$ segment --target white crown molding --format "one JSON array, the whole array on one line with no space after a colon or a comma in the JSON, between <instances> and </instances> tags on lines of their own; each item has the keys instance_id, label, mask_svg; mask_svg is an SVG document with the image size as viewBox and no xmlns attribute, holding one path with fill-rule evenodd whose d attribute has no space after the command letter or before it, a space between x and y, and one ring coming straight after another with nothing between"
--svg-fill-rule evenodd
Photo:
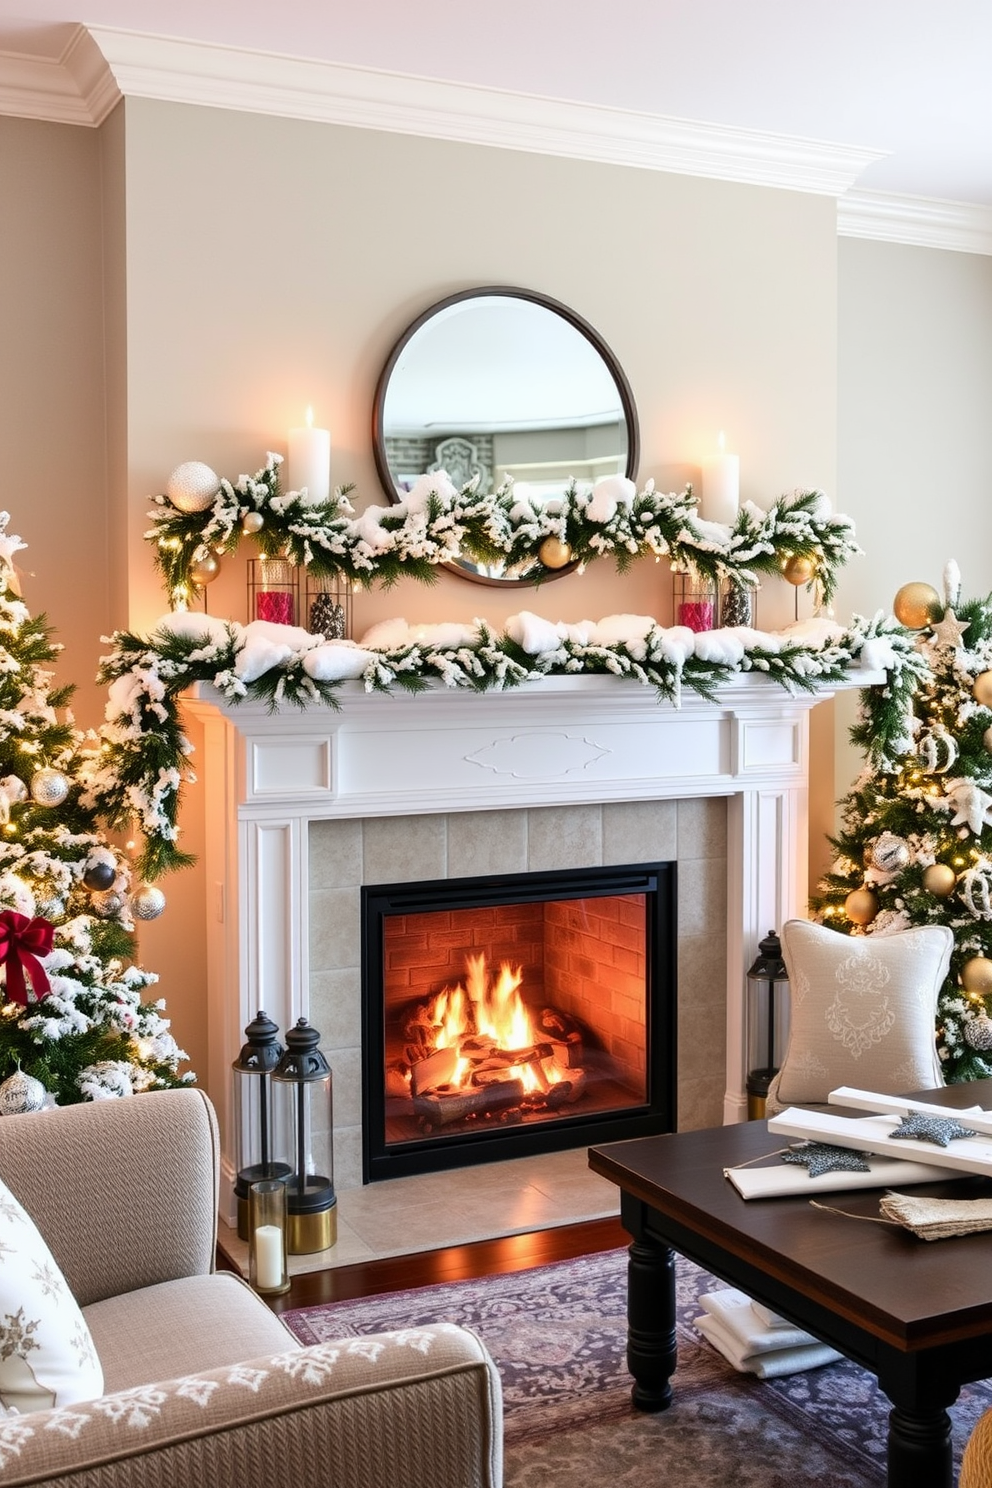
<instances>
[{"instance_id":1,"label":"white crown molding","mask_svg":"<svg viewBox=\"0 0 992 1488\"><path fill-rule=\"evenodd\" d=\"M919 197L871 193L854 189L838 200L838 232L840 236L869 239L969 253L992 255L992 208L982 205Z\"/></svg>"},{"instance_id":2,"label":"white crown molding","mask_svg":"<svg viewBox=\"0 0 992 1488\"><path fill-rule=\"evenodd\" d=\"M217 107L445 139L837 196L849 188L868 164L882 157L875 151L431 79L93 26L83 33L99 48L118 95ZM85 51L81 43L66 61L93 110L89 123L98 123L109 109L107 87L97 90L79 67Z\"/></svg>"},{"instance_id":3,"label":"white crown molding","mask_svg":"<svg viewBox=\"0 0 992 1488\"><path fill-rule=\"evenodd\" d=\"M76 29L59 57L32 56L20 53L0 52L0 115L91 127L99 124L121 96L106 61L85 29L81 26Z\"/></svg>"}]
</instances>

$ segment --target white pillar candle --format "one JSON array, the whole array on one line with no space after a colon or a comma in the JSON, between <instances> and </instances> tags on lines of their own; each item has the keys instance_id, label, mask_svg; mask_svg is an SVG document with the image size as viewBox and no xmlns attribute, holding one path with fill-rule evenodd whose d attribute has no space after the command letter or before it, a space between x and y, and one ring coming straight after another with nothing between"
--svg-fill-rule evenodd
<instances>
[{"instance_id":1,"label":"white pillar candle","mask_svg":"<svg viewBox=\"0 0 992 1488\"><path fill-rule=\"evenodd\" d=\"M305 426L290 429L288 437L288 470L290 491L306 491L305 503L309 505L322 504L330 498L330 430L314 427L312 409L308 407Z\"/></svg>"},{"instance_id":2,"label":"white pillar candle","mask_svg":"<svg viewBox=\"0 0 992 1488\"><path fill-rule=\"evenodd\" d=\"M260 1225L254 1231L255 1259L255 1277L257 1286L261 1289L275 1289L281 1286L283 1281L283 1258L282 1231L277 1225Z\"/></svg>"},{"instance_id":3,"label":"white pillar candle","mask_svg":"<svg viewBox=\"0 0 992 1488\"><path fill-rule=\"evenodd\" d=\"M703 519L732 526L736 521L739 510L739 455L725 451L724 435L721 430L718 442L719 446L718 453L703 461L701 495L699 506L699 514Z\"/></svg>"}]
</instances>

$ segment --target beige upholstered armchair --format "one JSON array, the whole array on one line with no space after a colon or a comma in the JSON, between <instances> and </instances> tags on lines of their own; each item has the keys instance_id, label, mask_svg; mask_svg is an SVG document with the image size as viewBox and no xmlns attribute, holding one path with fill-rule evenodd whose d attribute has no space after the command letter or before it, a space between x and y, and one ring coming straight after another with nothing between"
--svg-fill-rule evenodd
<instances>
[{"instance_id":1,"label":"beige upholstered armchair","mask_svg":"<svg viewBox=\"0 0 992 1488\"><path fill-rule=\"evenodd\" d=\"M502 1480L501 1396L498 1374L482 1343L468 1331L448 1324L303 1348L240 1277L214 1270L218 1151L213 1111L204 1095L184 1089L0 1119L0 1177L36 1225L80 1306L103 1369L103 1396L0 1418L0 1479L6 1488L42 1483L60 1488L165 1488L177 1483L242 1488L498 1488Z\"/></svg>"}]
</instances>

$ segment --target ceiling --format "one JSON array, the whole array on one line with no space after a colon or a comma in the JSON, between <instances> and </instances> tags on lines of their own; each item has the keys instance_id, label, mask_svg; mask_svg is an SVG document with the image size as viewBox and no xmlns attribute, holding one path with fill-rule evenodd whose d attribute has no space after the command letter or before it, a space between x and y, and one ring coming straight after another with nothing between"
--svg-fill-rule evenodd
<instances>
[{"instance_id":1,"label":"ceiling","mask_svg":"<svg viewBox=\"0 0 992 1488\"><path fill-rule=\"evenodd\" d=\"M783 151L821 141L846 161L845 192L965 204L992 222L992 7L987 0L658 0L444 0L367 0L347 5L314 0L86 0L85 22L110 66L117 93L152 92L150 66L133 67L135 38L171 38L209 45L174 54L173 71L222 47L232 67L262 64L248 53L337 65L336 82L357 68L485 90L456 96L521 109L525 100L555 100L566 116L583 119L587 134L630 126L642 141L660 119L670 138L677 120L717 128L704 137L734 148ZM17 88L4 86L21 71L34 79L32 95L78 92L78 66L69 55L81 17L70 0L0 0L0 112L45 116L42 106L19 106ZM57 77L75 67L76 83L63 86ZM292 73L295 90L310 73ZM931 210L916 200L917 218ZM629 163L660 165L654 157Z\"/></svg>"}]
</instances>

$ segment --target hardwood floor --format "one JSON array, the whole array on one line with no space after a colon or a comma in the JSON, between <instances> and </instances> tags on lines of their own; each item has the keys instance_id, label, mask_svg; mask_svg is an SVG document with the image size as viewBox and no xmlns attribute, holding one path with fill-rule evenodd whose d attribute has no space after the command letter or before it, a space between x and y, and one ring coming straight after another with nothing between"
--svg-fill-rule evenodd
<instances>
[{"instance_id":1,"label":"hardwood floor","mask_svg":"<svg viewBox=\"0 0 992 1488\"><path fill-rule=\"evenodd\" d=\"M278 1311L489 1275L513 1272L627 1245L631 1239L616 1217L604 1219L410 1255L328 1269L295 1277L290 1291L282 1297L267 1299L274 1310Z\"/></svg>"}]
</instances>

